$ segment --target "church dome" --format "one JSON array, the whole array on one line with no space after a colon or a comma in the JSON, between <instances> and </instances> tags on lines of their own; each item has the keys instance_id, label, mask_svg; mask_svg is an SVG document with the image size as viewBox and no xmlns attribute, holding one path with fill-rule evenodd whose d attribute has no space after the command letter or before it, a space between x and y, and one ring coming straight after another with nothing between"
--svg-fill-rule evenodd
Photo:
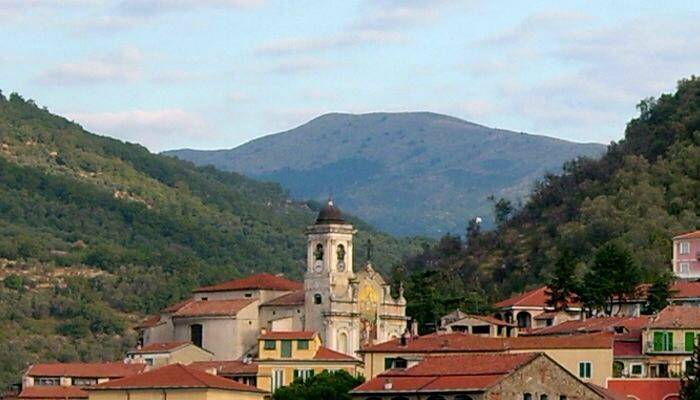
<instances>
[{"instance_id":1,"label":"church dome","mask_svg":"<svg viewBox=\"0 0 700 400\"><path fill-rule=\"evenodd\" d=\"M344 224L345 220L343 215L340 209L334 206L333 201L329 199L327 203L320 211L316 219L316 224Z\"/></svg>"}]
</instances>

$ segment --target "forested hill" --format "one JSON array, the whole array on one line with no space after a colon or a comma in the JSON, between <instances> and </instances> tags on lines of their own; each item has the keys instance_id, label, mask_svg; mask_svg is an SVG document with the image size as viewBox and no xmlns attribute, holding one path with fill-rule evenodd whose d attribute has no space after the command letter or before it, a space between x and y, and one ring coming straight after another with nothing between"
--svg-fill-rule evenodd
<instances>
[{"instance_id":1,"label":"forested hill","mask_svg":"<svg viewBox=\"0 0 700 400\"><path fill-rule=\"evenodd\" d=\"M36 106L15 94L0 99L0 279L0 385L19 380L19 372L28 362L109 359L122 357L124 349L133 344L129 328L139 318L189 294L193 287L256 271L280 273L300 279L305 259L304 227L314 220L314 204L292 203L278 184L260 183L237 174L202 168L168 157L151 154L145 148L85 132L80 126ZM354 221L360 229L356 246L357 260L362 261L366 238L371 235L375 250L375 265L389 269L406 255L421 250L418 241L395 239L375 231L360 221Z\"/></svg>"},{"instance_id":2,"label":"forested hill","mask_svg":"<svg viewBox=\"0 0 700 400\"><path fill-rule=\"evenodd\" d=\"M671 238L679 233L700 228L700 79L693 78L679 82L676 94L665 94L657 99L646 99L639 104L640 115L628 123L623 140L611 146L605 155L598 160L582 159L567 163L561 176L547 175L522 208L509 215L504 207L503 222L495 231L485 233L472 228L466 236L444 236L439 244L410 262L406 273L412 272L414 308L428 320L434 318L428 313L454 309L457 305L473 310L487 306L483 299L492 301L533 286L546 283L558 257L567 250L577 261L577 273L582 274L588 267L595 252L606 244L611 242L630 252L643 271L642 279L647 280L662 271L668 271L672 254Z\"/></svg>"}]
</instances>

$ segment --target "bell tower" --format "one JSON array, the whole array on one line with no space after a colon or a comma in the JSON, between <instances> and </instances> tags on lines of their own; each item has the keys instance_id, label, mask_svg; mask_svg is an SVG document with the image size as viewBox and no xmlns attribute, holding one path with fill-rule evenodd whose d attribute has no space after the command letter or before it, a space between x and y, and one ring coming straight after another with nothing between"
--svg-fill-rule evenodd
<instances>
[{"instance_id":1,"label":"bell tower","mask_svg":"<svg viewBox=\"0 0 700 400\"><path fill-rule=\"evenodd\" d=\"M317 217L315 223L307 228L307 267L304 280L305 300L305 330L318 332L326 345L336 341L330 335L327 318L330 314L332 301L347 294L350 287L350 280L354 277L353 266L353 237L356 231L352 225L346 222L341 211L333 205L333 201L329 199L326 205L322 208Z\"/></svg>"}]
</instances>

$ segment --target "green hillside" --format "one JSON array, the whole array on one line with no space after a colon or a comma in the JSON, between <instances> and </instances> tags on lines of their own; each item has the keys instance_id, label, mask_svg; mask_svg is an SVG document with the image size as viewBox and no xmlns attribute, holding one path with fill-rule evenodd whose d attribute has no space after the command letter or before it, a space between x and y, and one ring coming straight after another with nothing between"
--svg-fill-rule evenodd
<instances>
[{"instance_id":1,"label":"green hillside","mask_svg":"<svg viewBox=\"0 0 700 400\"><path fill-rule=\"evenodd\" d=\"M253 272L266 271L300 279L304 267L305 247L304 227L314 220L316 203L293 203L277 184L260 183L237 174L196 167L186 162L149 153L145 148L85 132L81 127L13 94L6 98L0 94L0 276L4 280L0 292L0 385L19 380L18 372L31 361L119 359L134 340L129 327L145 313L153 312L189 294L193 287ZM365 240L371 236L375 249L374 263L385 270L421 248L420 240L397 240L373 230L360 221L355 221L360 231L356 248L358 261L363 261Z\"/></svg>"},{"instance_id":2,"label":"green hillside","mask_svg":"<svg viewBox=\"0 0 700 400\"><path fill-rule=\"evenodd\" d=\"M577 273L583 274L589 266L595 252L608 243L613 243L630 252L643 271L642 279L648 280L669 269L672 253L671 238L680 233L700 228L700 79L694 77L680 82L676 93L663 95L657 99L646 99L639 104L640 116L628 122L624 140L611 146L601 160L581 159L567 163L561 176L549 175L541 182L523 207L509 215L495 231L483 232L473 228L466 237L446 236L435 246L408 263L408 271L397 272L411 274L413 309L427 319L432 319L430 312L439 313L459 305L474 310L486 308L488 302L547 282L558 257L566 251L577 261Z\"/></svg>"}]
</instances>

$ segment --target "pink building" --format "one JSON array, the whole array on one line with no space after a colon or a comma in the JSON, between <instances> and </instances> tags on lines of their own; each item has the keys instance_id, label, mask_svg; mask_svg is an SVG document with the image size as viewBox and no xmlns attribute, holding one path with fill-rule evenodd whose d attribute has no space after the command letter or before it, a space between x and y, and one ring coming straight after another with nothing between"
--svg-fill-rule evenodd
<instances>
[{"instance_id":1,"label":"pink building","mask_svg":"<svg viewBox=\"0 0 700 400\"><path fill-rule=\"evenodd\" d=\"M696 279L700 278L700 230L683 234L673 238L673 272L678 278L687 279Z\"/></svg>"}]
</instances>

